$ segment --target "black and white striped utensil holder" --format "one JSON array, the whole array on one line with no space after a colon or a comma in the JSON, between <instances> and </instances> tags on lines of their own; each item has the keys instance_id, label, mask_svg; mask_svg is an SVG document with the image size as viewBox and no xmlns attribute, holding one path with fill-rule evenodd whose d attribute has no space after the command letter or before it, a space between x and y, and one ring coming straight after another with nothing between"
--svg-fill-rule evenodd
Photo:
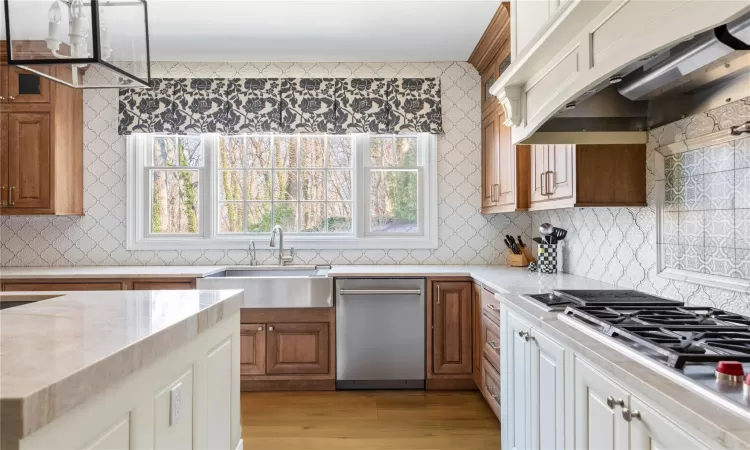
<instances>
[{"instance_id":1,"label":"black and white striped utensil holder","mask_svg":"<svg viewBox=\"0 0 750 450\"><path fill-rule=\"evenodd\" d=\"M557 273L557 244L538 244L538 265L539 273L552 274Z\"/></svg>"}]
</instances>

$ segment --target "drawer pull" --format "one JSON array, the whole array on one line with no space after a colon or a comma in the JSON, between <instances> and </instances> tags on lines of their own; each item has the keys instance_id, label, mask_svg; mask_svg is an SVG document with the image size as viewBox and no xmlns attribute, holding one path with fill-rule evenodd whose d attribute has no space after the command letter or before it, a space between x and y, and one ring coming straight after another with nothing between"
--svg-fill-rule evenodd
<instances>
[{"instance_id":1,"label":"drawer pull","mask_svg":"<svg viewBox=\"0 0 750 450\"><path fill-rule=\"evenodd\" d=\"M493 349L495 350L499 350L500 348L496 341L488 341L488 345Z\"/></svg>"},{"instance_id":2,"label":"drawer pull","mask_svg":"<svg viewBox=\"0 0 750 450\"><path fill-rule=\"evenodd\" d=\"M493 304L488 304L487 307L492 310L495 311L499 311L499 308L497 307Z\"/></svg>"},{"instance_id":3,"label":"drawer pull","mask_svg":"<svg viewBox=\"0 0 750 450\"><path fill-rule=\"evenodd\" d=\"M624 419L628 422L631 422L633 418L634 419L641 420L641 415L639 411L635 410L631 410L627 408L623 408L622 411L622 415Z\"/></svg>"},{"instance_id":4,"label":"drawer pull","mask_svg":"<svg viewBox=\"0 0 750 450\"><path fill-rule=\"evenodd\" d=\"M624 407L625 403L623 399L619 399L615 400L615 398L611 396L607 396L607 404L610 409L614 409L616 405L617 406Z\"/></svg>"}]
</instances>

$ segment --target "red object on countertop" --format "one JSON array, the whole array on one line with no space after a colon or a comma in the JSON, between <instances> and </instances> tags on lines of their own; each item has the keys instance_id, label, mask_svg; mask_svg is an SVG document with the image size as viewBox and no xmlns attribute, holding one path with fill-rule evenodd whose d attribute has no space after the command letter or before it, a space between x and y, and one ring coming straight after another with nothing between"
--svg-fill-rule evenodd
<instances>
[{"instance_id":1,"label":"red object on countertop","mask_svg":"<svg viewBox=\"0 0 750 450\"><path fill-rule=\"evenodd\" d=\"M750 386L750 372L745 379L744 382L745 385Z\"/></svg>"},{"instance_id":2,"label":"red object on countertop","mask_svg":"<svg viewBox=\"0 0 750 450\"><path fill-rule=\"evenodd\" d=\"M716 372L721 374L740 377L744 376L744 371L742 363L735 361L719 361L717 367Z\"/></svg>"}]
</instances>

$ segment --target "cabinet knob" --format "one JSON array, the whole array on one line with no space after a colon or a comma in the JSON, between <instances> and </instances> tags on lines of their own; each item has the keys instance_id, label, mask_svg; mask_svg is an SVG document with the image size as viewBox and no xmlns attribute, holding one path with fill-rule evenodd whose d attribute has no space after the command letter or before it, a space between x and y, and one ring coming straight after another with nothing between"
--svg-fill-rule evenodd
<instances>
[{"instance_id":1,"label":"cabinet knob","mask_svg":"<svg viewBox=\"0 0 750 450\"><path fill-rule=\"evenodd\" d=\"M607 405L608 405L610 409L614 409L616 405L617 406L624 407L625 405L624 400L622 399L617 399L617 400L613 397L608 395L607 400Z\"/></svg>"},{"instance_id":2,"label":"cabinet knob","mask_svg":"<svg viewBox=\"0 0 750 450\"><path fill-rule=\"evenodd\" d=\"M628 422L631 422L633 418L634 419L641 420L641 415L639 411L635 410L631 410L627 408L623 408L622 411L622 415L624 419Z\"/></svg>"},{"instance_id":3,"label":"cabinet knob","mask_svg":"<svg viewBox=\"0 0 750 450\"><path fill-rule=\"evenodd\" d=\"M0 101L5 101L5 97L4 96L0 96Z\"/></svg>"},{"instance_id":4,"label":"cabinet knob","mask_svg":"<svg viewBox=\"0 0 750 450\"><path fill-rule=\"evenodd\" d=\"M261 327L260 325L257 330L258 331L262 331L263 329L262 325Z\"/></svg>"},{"instance_id":5,"label":"cabinet knob","mask_svg":"<svg viewBox=\"0 0 750 450\"><path fill-rule=\"evenodd\" d=\"M14 99L15 101L15 97L13 96L9 96L9 100L13 101Z\"/></svg>"},{"instance_id":6,"label":"cabinet knob","mask_svg":"<svg viewBox=\"0 0 750 450\"><path fill-rule=\"evenodd\" d=\"M268 329L268 331L272 331L270 332L274 331L274 327L273 326L269 326Z\"/></svg>"},{"instance_id":7,"label":"cabinet knob","mask_svg":"<svg viewBox=\"0 0 750 450\"><path fill-rule=\"evenodd\" d=\"M518 334L518 336L522 338L526 341L528 342L530 339L530 334L527 332L523 331L519 331Z\"/></svg>"}]
</instances>

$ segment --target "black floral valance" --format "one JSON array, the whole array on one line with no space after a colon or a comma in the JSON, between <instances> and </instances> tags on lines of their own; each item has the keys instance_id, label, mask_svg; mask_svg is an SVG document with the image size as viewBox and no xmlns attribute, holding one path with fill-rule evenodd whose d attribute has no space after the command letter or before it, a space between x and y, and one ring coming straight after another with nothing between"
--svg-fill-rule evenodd
<instances>
[{"instance_id":1,"label":"black floral valance","mask_svg":"<svg viewBox=\"0 0 750 450\"><path fill-rule=\"evenodd\" d=\"M200 78L152 79L152 89L121 89L119 96L119 135L155 132L181 134L212 132L232 134L276 132L291 133L397 133L426 132L436 134L442 132L442 122L440 82L439 78L363 78L349 79L327 78L250 78L246 79Z\"/></svg>"}]
</instances>

